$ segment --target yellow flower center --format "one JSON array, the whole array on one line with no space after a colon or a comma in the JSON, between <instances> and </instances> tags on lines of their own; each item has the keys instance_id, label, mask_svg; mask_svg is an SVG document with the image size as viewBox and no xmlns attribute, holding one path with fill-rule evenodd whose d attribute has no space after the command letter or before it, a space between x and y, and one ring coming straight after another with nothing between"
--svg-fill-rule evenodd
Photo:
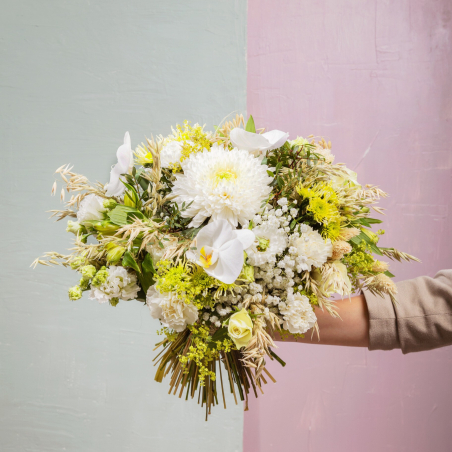
<instances>
[{"instance_id":1,"label":"yellow flower center","mask_svg":"<svg viewBox=\"0 0 452 452\"><path fill-rule=\"evenodd\" d=\"M220 170L215 173L214 177L215 185L219 185L217 184L224 180L227 181L233 181L237 178L237 174L232 170Z\"/></svg>"},{"instance_id":2,"label":"yellow flower center","mask_svg":"<svg viewBox=\"0 0 452 452\"><path fill-rule=\"evenodd\" d=\"M200 251L200 256L199 261L200 265L204 268L209 268L212 264L212 253L208 254L207 254L204 247L202 247Z\"/></svg>"}]
</instances>

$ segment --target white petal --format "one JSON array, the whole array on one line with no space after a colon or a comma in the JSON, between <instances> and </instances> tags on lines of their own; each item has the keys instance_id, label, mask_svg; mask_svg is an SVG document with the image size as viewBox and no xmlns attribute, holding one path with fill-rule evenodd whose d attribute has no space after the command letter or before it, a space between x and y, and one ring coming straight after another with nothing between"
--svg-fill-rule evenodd
<instances>
[{"instance_id":1,"label":"white petal","mask_svg":"<svg viewBox=\"0 0 452 452\"><path fill-rule=\"evenodd\" d=\"M217 263L213 266L205 270L205 272L226 284L232 284L238 277L242 269L244 260L243 247L239 240L231 240L220 249Z\"/></svg>"},{"instance_id":2,"label":"white petal","mask_svg":"<svg viewBox=\"0 0 452 452\"><path fill-rule=\"evenodd\" d=\"M117 155L118 163L116 166L119 166L123 170L122 173L126 173L129 169L131 161L132 153L131 145L130 136L127 131L124 138L124 144L119 147L116 154Z\"/></svg>"},{"instance_id":3,"label":"white petal","mask_svg":"<svg viewBox=\"0 0 452 452\"><path fill-rule=\"evenodd\" d=\"M251 230L247 229L242 229L240 230L236 230L235 233L237 237L237 238L242 244L244 250L245 250L250 247L253 243L255 239L255 235Z\"/></svg>"},{"instance_id":4,"label":"white petal","mask_svg":"<svg viewBox=\"0 0 452 452\"><path fill-rule=\"evenodd\" d=\"M199 251L195 252L191 250L188 250L185 255L189 261L194 262L198 261L199 259Z\"/></svg>"},{"instance_id":5,"label":"white petal","mask_svg":"<svg viewBox=\"0 0 452 452\"><path fill-rule=\"evenodd\" d=\"M232 240L236 237L231 226L226 220L220 219L211 222L201 230L198 234L196 238L197 242L197 248L200 249L204 246L209 246L213 248L218 249L225 243Z\"/></svg>"},{"instance_id":6,"label":"white petal","mask_svg":"<svg viewBox=\"0 0 452 452\"><path fill-rule=\"evenodd\" d=\"M116 154L118 162L112 169L110 175L110 182L104 187L107 189L106 196L120 196L125 192L125 187L120 180L120 175L128 172L130 168L133 163L133 153L132 153L130 136L127 131L124 138L124 144L119 147Z\"/></svg>"},{"instance_id":7,"label":"white petal","mask_svg":"<svg viewBox=\"0 0 452 452\"><path fill-rule=\"evenodd\" d=\"M252 152L255 151L262 151L266 150L270 145L270 141L262 135L245 131L244 129L238 128L234 128L230 133L230 138L232 143L234 147Z\"/></svg>"},{"instance_id":8,"label":"white petal","mask_svg":"<svg viewBox=\"0 0 452 452\"><path fill-rule=\"evenodd\" d=\"M289 134L278 130L272 130L261 135L264 137L269 141L270 145L267 149L268 150L273 150L281 147L287 140L289 136Z\"/></svg>"}]
</instances>

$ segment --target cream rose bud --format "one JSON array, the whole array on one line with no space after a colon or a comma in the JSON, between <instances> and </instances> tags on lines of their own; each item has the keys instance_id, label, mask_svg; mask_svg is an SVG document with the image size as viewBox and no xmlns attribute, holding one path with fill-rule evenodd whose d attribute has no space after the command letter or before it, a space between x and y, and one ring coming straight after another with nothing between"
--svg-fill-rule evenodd
<instances>
[{"instance_id":1,"label":"cream rose bud","mask_svg":"<svg viewBox=\"0 0 452 452\"><path fill-rule=\"evenodd\" d=\"M238 349L240 349L248 344L252 338L252 334L253 324L251 318L244 307L241 311L237 312L230 317L228 327L228 333L230 337Z\"/></svg>"}]
</instances>

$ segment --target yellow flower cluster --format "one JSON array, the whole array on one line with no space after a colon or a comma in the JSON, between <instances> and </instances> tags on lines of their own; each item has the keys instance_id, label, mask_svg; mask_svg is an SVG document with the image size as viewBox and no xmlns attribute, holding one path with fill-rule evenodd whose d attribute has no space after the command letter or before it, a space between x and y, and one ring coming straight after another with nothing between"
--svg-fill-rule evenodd
<instances>
[{"instance_id":1,"label":"yellow flower cluster","mask_svg":"<svg viewBox=\"0 0 452 452\"><path fill-rule=\"evenodd\" d=\"M199 152L205 149L209 150L212 144L206 132L204 132L204 127L197 124L193 126L190 125L189 121L185 120L182 127L180 124L176 125L176 129L172 128L173 134L166 139L169 141L179 141L182 145L182 154L181 161L183 161L190 156L190 154Z\"/></svg>"},{"instance_id":2,"label":"yellow flower cluster","mask_svg":"<svg viewBox=\"0 0 452 452\"><path fill-rule=\"evenodd\" d=\"M218 359L220 350L228 354L233 348L233 344L231 340L225 339L222 341L216 341L213 346L208 327L201 325L189 325L188 327L191 332L191 343L186 354L181 354L178 358L184 368L184 372L188 373L190 368L189 363L192 362L198 367L198 377L201 386L204 386L206 377L210 377L214 382L216 378L215 370L209 369L209 364L213 361Z\"/></svg>"},{"instance_id":3,"label":"yellow flower cluster","mask_svg":"<svg viewBox=\"0 0 452 452\"><path fill-rule=\"evenodd\" d=\"M206 274L201 267L187 262L175 264L173 261L166 260L158 262L156 266L158 275L156 285L157 290L162 293L166 293L170 292L176 295L179 299L183 300L188 304L193 304L199 309L209 306L211 307L215 306L217 297L225 294L233 288L236 284L226 284Z\"/></svg>"},{"instance_id":4,"label":"yellow flower cluster","mask_svg":"<svg viewBox=\"0 0 452 452\"><path fill-rule=\"evenodd\" d=\"M340 234L341 226L341 219L338 208L340 201L335 191L329 183L321 182L316 184L312 188L305 187L300 183L297 188L297 192L303 200L308 200L307 211L311 213L315 221L323 225L321 232L322 236L326 238L330 238L333 241L337 240Z\"/></svg>"}]
</instances>

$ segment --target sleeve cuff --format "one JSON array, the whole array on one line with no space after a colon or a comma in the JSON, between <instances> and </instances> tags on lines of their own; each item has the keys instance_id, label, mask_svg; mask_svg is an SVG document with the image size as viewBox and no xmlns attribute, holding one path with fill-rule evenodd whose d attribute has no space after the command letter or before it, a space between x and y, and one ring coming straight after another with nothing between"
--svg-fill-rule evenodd
<instances>
[{"instance_id":1,"label":"sleeve cuff","mask_svg":"<svg viewBox=\"0 0 452 452\"><path fill-rule=\"evenodd\" d=\"M400 349L400 343L398 333L396 316L393 304L389 296L382 297L374 295L367 291L363 292L367 304L369 315L369 350L385 350Z\"/></svg>"}]
</instances>

